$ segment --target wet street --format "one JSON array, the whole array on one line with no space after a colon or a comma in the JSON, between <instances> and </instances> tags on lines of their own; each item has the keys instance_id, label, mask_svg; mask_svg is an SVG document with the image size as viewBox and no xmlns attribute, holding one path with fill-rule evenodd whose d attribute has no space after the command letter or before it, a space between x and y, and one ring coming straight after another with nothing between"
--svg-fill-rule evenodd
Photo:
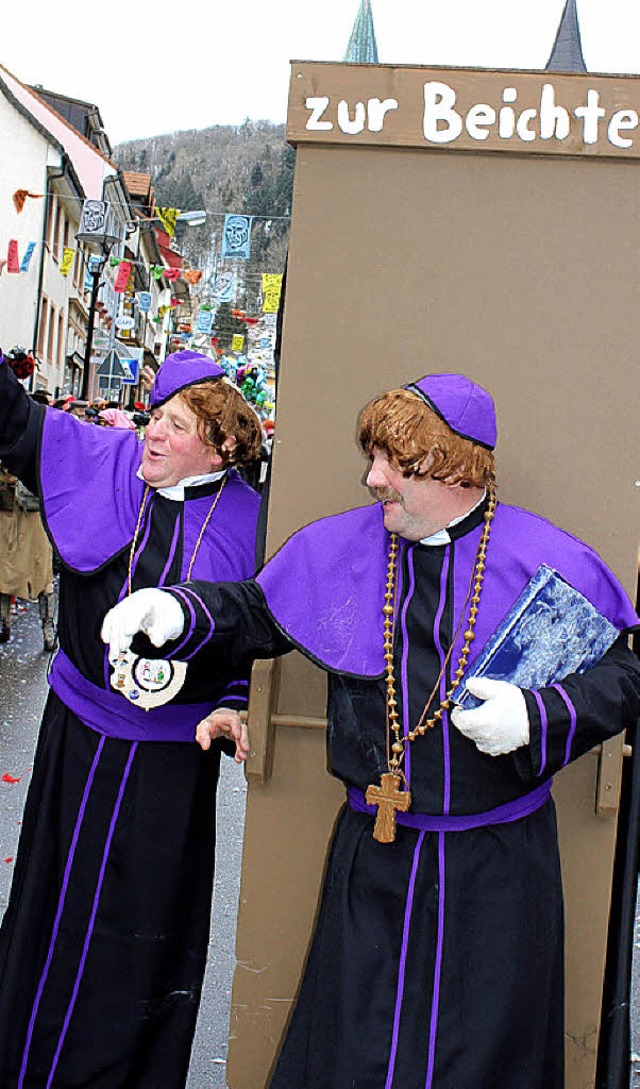
<instances>
[{"instance_id":1,"label":"wet street","mask_svg":"<svg viewBox=\"0 0 640 1089\"><path fill-rule=\"evenodd\" d=\"M218 803L218 825L220 836L208 963L187 1089L225 1089L226 1052L232 980L235 961L235 922L239 887L242 841L241 829L244 817L245 783L243 772L232 760L223 758ZM21 815L29 783L37 732L47 691L46 675L49 655L44 653L37 604L30 604L27 610L12 619L12 638L8 644L0 645L0 913L4 912L8 898L20 828Z\"/></svg>"}]
</instances>

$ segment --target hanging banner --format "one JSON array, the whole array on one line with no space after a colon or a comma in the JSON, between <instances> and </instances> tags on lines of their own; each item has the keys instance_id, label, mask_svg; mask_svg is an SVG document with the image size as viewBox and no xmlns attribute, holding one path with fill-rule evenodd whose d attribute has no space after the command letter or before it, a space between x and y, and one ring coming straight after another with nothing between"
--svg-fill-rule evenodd
<instances>
[{"instance_id":1,"label":"hanging banner","mask_svg":"<svg viewBox=\"0 0 640 1089\"><path fill-rule=\"evenodd\" d=\"M36 246L36 242L29 242L26 250L20 263L20 272L25 273L28 271L32 256Z\"/></svg>"},{"instance_id":2,"label":"hanging banner","mask_svg":"<svg viewBox=\"0 0 640 1089\"><path fill-rule=\"evenodd\" d=\"M200 270L188 269L183 271L182 275L186 282L191 285L195 285L199 283L202 278L203 272Z\"/></svg>"},{"instance_id":3,"label":"hanging banner","mask_svg":"<svg viewBox=\"0 0 640 1089\"><path fill-rule=\"evenodd\" d=\"M178 268L164 268L163 271L164 278L170 282L175 282L181 275L181 270Z\"/></svg>"},{"instance_id":4,"label":"hanging banner","mask_svg":"<svg viewBox=\"0 0 640 1089\"><path fill-rule=\"evenodd\" d=\"M252 217L243 215L227 214L225 218L223 232L221 254L221 258L236 258L249 259L251 255L251 247L250 249Z\"/></svg>"},{"instance_id":5,"label":"hanging banner","mask_svg":"<svg viewBox=\"0 0 640 1089\"><path fill-rule=\"evenodd\" d=\"M196 333L210 334L213 327L213 311L208 307L201 307L198 313L196 324Z\"/></svg>"},{"instance_id":6,"label":"hanging banner","mask_svg":"<svg viewBox=\"0 0 640 1089\"><path fill-rule=\"evenodd\" d=\"M150 292L141 291L137 295L138 308L140 313L147 313L151 311L152 297Z\"/></svg>"},{"instance_id":7,"label":"hanging banner","mask_svg":"<svg viewBox=\"0 0 640 1089\"><path fill-rule=\"evenodd\" d=\"M114 291L121 294L125 292L132 266L131 262L122 260L120 263L114 286Z\"/></svg>"},{"instance_id":8,"label":"hanging banner","mask_svg":"<svg viewBox=\"0 0 640 1089\"><path fill-rule=\"evenodd\" d=\"M68 247L64 247L60 267L60 271L63 276L67 276L72 267L75 254L75 249Z\"/></svg>"},{"instance_id":9,"label":"hanging banner","mask_svg":"<svg viewBox=\"0 0 640 1089\"><path fill-rule=\"evenodd\" d=\"M90 255L86 264L83 286L83 292L90 292L93 287L94 279L93 272L100 272L103 262L103 258L95 255Z\"/></svg>"},{"instance_id":10,"label":"hanging banner","mask_svg":"<svg viewBox=\"0 0 640 1089\"><path fill-rule=\"evenodd\" d=\"M241 352L243 349L245 338L242 334L234 334L232 338L231 350L237 352Z\"/></svg>"},{"instance_id":11,"label":"hanging banner","mask_svg":"<svg viewBox=\"0 0 640 1089\"><path fill-rule=\"evenodd\" d=\"M220 272L216 274L212 291L212 302L216 305L225 302L231 302L235 294L236 288L236 275L234 270L230 272Z\"/></svg>"},{"instance_id":12,"label":"hanging banner","mask_svg":"<svg viewBox=\"0 0 640 1089\"><path fill-rule=\"evenodd\" d=\"M264 298L262 309L263 313L277 313L279 307L283 278L282 274L268 274L262 273L262 290Z\"/></svg>"},{"instance_id":13,"label":"hanging banner","mask_svg":"<svg viewBox=\"0 0 640 1089\"><path fill-rule=\"evenodd\" d=\"M22 211L27 198L37 198L42 199L45 194L32 193L24 189L18 189L13 194L13 201L15 209L18 214Z\"/></svg>"},{"instance_id":14,"label":"hanging banner","mask_svg":"<svg viewBox=\"0 0 640 1089\"><path fill-rule=\"evenodd\" d=\"M17 240L10 240L8 244L7 257L7 271L10 273L19 273L20 269L19 267L18 246Z\"/></svg>"},{"instance_id":15,"label":"hanging banner","mask_svg":"<svg viewBox=\"0 0 640 1089\"><path fill-rule=\"evenodd\" d=\"M165 231L170 238L174 237L177 217L180 213L180 209L170 208L164 208L156 207L155 211L157 216L160 220Z\"/></svg>"},{"instance_id":16,"label":"hanging banner","mask_svg":"<svg viewBox=\"0 0 640 1089\"><path fill-rule=\"evenodd\" d=\"M162 277L164 270L164 265L150 265L150 272L153 277L156 281Z\"/></svg>"}]
</instances>

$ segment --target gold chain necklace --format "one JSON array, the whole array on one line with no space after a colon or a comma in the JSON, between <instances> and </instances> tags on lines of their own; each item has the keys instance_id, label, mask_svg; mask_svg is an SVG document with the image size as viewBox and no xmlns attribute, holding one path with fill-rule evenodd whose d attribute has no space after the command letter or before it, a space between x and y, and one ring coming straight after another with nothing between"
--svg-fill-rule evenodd
<instances>
[{"instance_id":1,"label":"gold chain necklace","mask_svg":"<svg viewBox=\"0 0 640 1089\"><path fill-rule=\"evenodd\" d=\"M381 776L380 786L370 784L365 795L367 803L378 806L373 835L380 842L389 843L395 839L396 811L406 812L412 803L409 789L399 789L404 778L401 768L407 746L434 727L451 704L451 696L464 675L468 662L482 588L488 543L497 501L495 490L490 488L488 494L488 505L484 517L484 525L475 558L467 596L461 611L461 618L435 684L426 702L417 725L403 739L397 708L394 660L394 619L396 611L396 581L399 546L398 535L391 533L383 614L386 699L387 745L388 771ZM426 718L449 663L469 601L470 605L463 644L453 681L442 702L431 718Z\"/></svg>"},{"instance_id":2,"label":"gold chain necklace","mask_svg":"<svg viewBox=\"0 0 640 1089\"><path fill-rule=\"evenodd\" d=\"M185 581L189 581L193 568L204 534L213 515L228 478L226 474L222 479L220 488L215 496L204 521L191 556ZM132 584L133 564L137 542L151 485L146 484L129 554L127 584L129 597L132 592Z\"/></svg>"}]
</instances>

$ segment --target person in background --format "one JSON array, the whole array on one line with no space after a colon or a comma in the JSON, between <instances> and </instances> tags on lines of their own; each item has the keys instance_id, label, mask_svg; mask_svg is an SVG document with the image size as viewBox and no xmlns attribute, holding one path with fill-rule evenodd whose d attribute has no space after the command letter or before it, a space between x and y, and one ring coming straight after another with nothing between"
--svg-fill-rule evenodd
<instances>
[{"instance_id":1,"label":"person in background","mask_svg":"<svg viewBox=\"0 0 640 1089\"><path fill-rule=\"evenodd\" d=\"M433 374L374 399L359 417L359 444L368 460L367 484L376 503L320 520L294 534L254 580L226 586L193 579L171 588L141 591L108 612L102 634L112 653L124 652L139 630L173 655L212 666L221 655L271 657L296 648L329 673L328 752L330 770L345 784L347 800L336 825L316 927L297 1000L270 1086L283 1089L563 1089L563 910L552 775L583 753L635 723L640 703L640 672L626 634L639 623L627 594L591 548L534 514L497 501L494 403L487 391L460 374ZM477 705L466 709L452 702L454 690L542 564L554 569L607 620L613 643L596 665L537 687L520 687L507 679L473 678L465 682Z\"/></svg>"},{"instance_id":2,"label":"person in background","mask_svg":"<svg viewBox=\"0 0 640 1089\"><path fill-rule=\"evenodd\" d=\"M50 692L43 718L23 820L10 898L0 929L0 1086L48 1085L179 1089L185 1085L208 947L216 836L216 793L222 749L244 761L249 743L239 713L247 704L248 666L230 669L223 658L212 668L160 659L146 639L137 656L107 657L99 633L104 610L139 589L191 577L241 579L253 574L259 497L240 479L236 467L257 456L261 432L254 412L211 360L188 351L169 356L156 375L145 443L128 429L87 426L69 414L35 404L0 357L0 454L9 469L41 500L42 516L60 557L59 648L49 672ZM216 740L201 748L195 739L197 725L206 717Z\"/></svg>"}]
</instances>

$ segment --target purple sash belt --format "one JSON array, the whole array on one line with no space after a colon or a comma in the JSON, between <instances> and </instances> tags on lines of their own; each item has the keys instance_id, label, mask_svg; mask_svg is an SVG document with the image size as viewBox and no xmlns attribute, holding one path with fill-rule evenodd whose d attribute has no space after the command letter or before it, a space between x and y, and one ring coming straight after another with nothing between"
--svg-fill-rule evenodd
<instances>
[{"instance_id":1,"label":"purple sash belt","mask_svg":"<svg viewBox=\"0 0 640 1089\"><path fill-rule=\"evenodd\" d=\"M166 741L195 742L195 729L198 723L213 710L215 704L169 704L147 711L130 703L116 691L100 688L89 681L83 676L63 651L59 649L53 660L48 679L50 686L63 703L87 726L99 733L114 738L130 741Z\"/></svg>"},{"instance_id":2,"label":"purple sash belt","mask_svg":"<svg viewBox=\"0 0 640 1089\"><path fill-rule=\"evenodd\" d=\"M551 780L547 780L529 793L503 805L482 813L465 815L435 815L406 812L396 812L396 820L397 824L421 831L464 831L481 827L512 822L526 816L542 807L551 795ZM367 805L362 791L350 785L348 791L348 803L354 811L376 816L377 806Z\"/></svg>"}]
</instances>

